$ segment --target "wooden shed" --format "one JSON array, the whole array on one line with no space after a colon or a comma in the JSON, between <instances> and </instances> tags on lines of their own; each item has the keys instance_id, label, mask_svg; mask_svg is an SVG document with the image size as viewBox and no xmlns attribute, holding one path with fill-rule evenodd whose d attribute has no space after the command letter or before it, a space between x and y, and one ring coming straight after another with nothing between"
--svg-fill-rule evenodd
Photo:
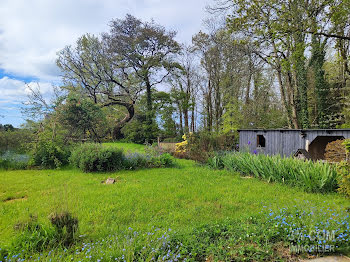
<instances>
[{"instance_id":1,"label":"wooden shed","mask_svg":"<svg viewBox=\"0 0 350 262\"><path fill-rule=\"evenodd\" d=\"M265 130L261 129L246 129L244 130L238 130L240 135L239 138L239 143L240 151L248 151L252 153L262 153L268 155L274 155L278 154L284 156L293 156L297 151L302 149L307 151L312 159L315 160L324 159L325 149L328 143L337 140L350 138L350 129L309 129L305 130L299 129L269 129Z\"/></svg>"}]
</instances>

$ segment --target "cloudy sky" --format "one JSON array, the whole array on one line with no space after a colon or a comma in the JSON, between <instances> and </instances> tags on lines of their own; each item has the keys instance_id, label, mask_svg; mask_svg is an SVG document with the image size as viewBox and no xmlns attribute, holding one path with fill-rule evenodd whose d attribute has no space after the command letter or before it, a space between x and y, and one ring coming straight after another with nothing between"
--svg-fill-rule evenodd
<instances>
[{"instance_id":1,"label":"cloudy sky","mask_svg":"<svg viewBox=\"0 0 350 262\"><path fill-rule=\"evenodd\" d=\"M84 0L0 0L0 123L10 123L18 127L24 120L19 108L26 99L27 92L26 83L32 85L39 83L43 93L49 94L52 84L58 84L60 80L60 73L55 64L56 52L65 46L74 43L77 38L85 33L93 33L97 34L108 30L108 22L114 18L122 18L128 13L147 21L152 18L158 23L178 32L177 39L180 42L190 43L192 35L199 31L202 27L202 20L206 17L205 8L212 0Z\"/></svg>"}]
</instances>

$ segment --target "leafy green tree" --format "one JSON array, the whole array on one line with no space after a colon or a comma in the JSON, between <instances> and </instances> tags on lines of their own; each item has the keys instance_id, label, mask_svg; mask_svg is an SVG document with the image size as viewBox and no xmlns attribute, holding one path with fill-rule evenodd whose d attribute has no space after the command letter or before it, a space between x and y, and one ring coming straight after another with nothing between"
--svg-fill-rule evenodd
<instances>
[{"instance_id":1,"label":"leafy green tree","mask_svg":"<svg viewBox=\"0 0 350 262\"><path fill-rule=\"evenodd\" d=\"M329 85L327 85L322 68L325 60L324 51L328 39L335 39L337 43L336 47L341 50L343 61L347 59L348 48L343 42L350 39L346 34L349 22L348 16L343 10L349 10L349 1L325 0L282 0L258 1L234 0L231 5L226 6L231 11L228 20L228 27L234 35L245 41L249 41L258 47L255 52L261 59L275 70L280 90L281 100L286 112L290 128L307 128L311 126L327 127L328 118L330 105L323 102L330 101ZM314 104L309 105L311 90L307 64L308 60L315 78L314 85L316 98ZM309 110L316 108L316 119L310 119L313 115ZM311 57L307 57L307 47L311 45ZM347 61L344 65L344 71L347 71Z\"/></svg>"},{"instance_id":2,"label":"leafy green tree","mask_svg":"<svg viewBox=\"0 0 350 262\"><path fill-rule=\"evenodd\" d=\"M159 128L157 122L155 121L152 122L152 126L147 125L146 117L146 113L145 106L141 106L140 103L136 107L135 114L134 118L122 129L122 131L126 140L129 141L136 143L141 144L149 143L148 137L153 137L153 139L157 139L156 138L159 133ZM146 130L152 134L146 133ZM146 100L145 98L144 101Z\"/></svg>"},{"instance_id":3,"label":"leafy green tree","mask_svg":"<svg viewBox=\"0 0 350 262\"><path fill-rule=\"evenodd\" d=\"M160 125L160 135L165 138L174 138L178 135L177 133L177 129L175 119L174 121L175 109L174 102L170 93L160 91L154 93L154 106L156 110L156 116Z\"/></svg>"},{"instance_id":4,"label":"leafy green tree","mask_svg":"<svg viewBox=\"0 0 350 262\"><path fill-rule=\"evenodd\" d=\"M154 114L156 119L150 129L147 125L146 119L147 109L147 94L143 95L137 105L134 119L123 128L123 132L126 139L133 142L142 144L150 141L146 140L150 137L146 132L146 130L151 130L154 140L158 136L165 138L173 138L177 136L177 129L176 124L174 118L175 113L174 102L170 94L166 92L160 91L158 92L154 90L153 93L153 106Z\"/></svg>"},{"instance_id":5,"label":"leafy green tree","mask_svg":"<svg viewBox=\"0 0 350 262\"><path fill-rule=\"evenodd\" d=\"M91 100L97 105L102 108L111 108L110 112L114 112L114 124L112 133L114 139L120 138L121 134L121 128L133 118L135 112L134 105L141 90L139 83L129 66L123 64L120 57L110 52L106 42L94 36L88 34L79 38L75 47L67 46L58 53L57 65L60 67L64 74L63 79L65 83L65 87L69 92L74 91Z\"/></svg>"},{"instance_id":6,"label":"leafy green tree","mask_svg":"<svg viewBox=\"0 0 350 262\"><path fill-rule=\"evenodd\" d=\"M18 153L23 153L27 151L28 149L28 145L33 141L34 135L32 131L26 128L17 128L12 130L8 129L7 130L3 129L0 128L0 154L1 154L7 151L12 151Z\"/></svg>"},{"instance_id":7,"label":"leafy green tree","mask_svg":"<svg viewBox=\"0 0 350 262\"><path fill-rule=\"evenodd\" d=\"M96 141L100 142L100 138L107 132L102 133L98 132L104 129L100 127L106 126L106 117L102 109L96 104L92 101L88 99L80 97L79 94L70 94L67 98L65 103L58 109L59 118L61 123L70 131L70 136L74 137L77 139L81 138L86 139L91 138Z\"/></svg>"},{"instance_id":8,"label":"leafy green tree","mask_svg":"<svg viewBox=\"0 0 350 262\"><path fill-rule=\"evenodd\" d=\"M326 46L326 41L322 42L320 39L313 35L310 63L310 67L312 71L312 76L314 80L315 95L316 99L315 104L316 104L315 121L316 126L320 128L330 128L330 123L328 119L331 114L330 107L331 107L330 94L330 85L327 81L325 74L324 65L326 61L325 57L326 55L325 44Z\"/></svg>"},{"instance_id":9,"label":"leafy green tree","mask_svg":"<svg viewBox=\"0 0 350 262\"><path fill-rule=\"evenodd\" d=\"M67 139L69 135L69 131L57 122L57 115L53 114L49 117L41 121L35 133L35 140L30 143L30 149L31 159L30 164L35 166L39 166L45 168L59 168L69 162L70 150L71 143L69 139Z\"/></svg>"},{"instance_id":10,"label":"leafy green tree","mask_svg":"<svg viewBox=\"0 0 350 262\"><path fill-rule=\"evenodd\" d=\"M3 130L8 131L13 131L16 129L12 126L14 125L9 124L5 124L4 126L3 124Z\"/></svg>"},{"instance_id":11,"label":"leafy green tree","mask_svg":"<svg viewBox=\"0 0 350 262\"><path fill-rule=\"evenodd\" d=\"M238 102L235 104L231 103L227 104L225 108L226 110L224 114L223 113L222 130L225 135L226 134L235 133L238 129L242 127L243 117L243 116L240 109L242 105Z\"/></svg>"},{"instance_id":12,"label":"leafy green tree","mask_svg":"<svg viewBox=\"0 0 350 262\"><path fill-rule=\"evenodd\" d=\"M153 107L152 91L154 87L164 81L178 65L175 60L177 54L179 54L181 48L175 40L176 33L173 31L167 31L164 27L152 22L144 22L128 14L124 19L116 19L111 21L109 33L103 34L103 39L108 47L108 52L114 57L120 58L120 63L129 68L141 83L146 91L147 98L146 129L147 142L151 142L154 138L152 134L155 118Z\"/></svg>"}]
</instances>

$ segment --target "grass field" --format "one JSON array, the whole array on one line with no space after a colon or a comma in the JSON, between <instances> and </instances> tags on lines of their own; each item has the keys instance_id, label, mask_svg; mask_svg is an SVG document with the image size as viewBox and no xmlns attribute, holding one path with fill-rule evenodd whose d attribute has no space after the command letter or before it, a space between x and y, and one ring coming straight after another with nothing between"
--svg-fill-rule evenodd
<instances>
[{"instance_id":1,"label":"grass field","mask_svg":"<svg viewBox=\"0 0 350 262\"><path fill-rule=\"evenodd\" d=\"M48 217L50 213L65 210L72 212L79 220L79 234L84 235L86 241L99 239L125 230L130 227L142 231L150 230L153 226L160 228L186 232L199 225L222 221L228 218L233 219L258 215L265 205L275 211L283 207L296 205L306 200L315 205L326 205L335 209L342 208L350 206L350 202L336 194L309 194L298 189L276 184L271 184L254 179L244 178L225 170L218 171L196 165L193 161L177 160L178 168L147 169L134 171L122 171L115 173L83 173L77 169L68 168L61 170L42 170L0 171L0 246L7 246L13 241L18 233L13 229L16 223L27 220L30 215L37 216L39 221L44 224L49 224ZM108 146L116 146L132 151L143 152L143 146L126 144L108 144ZM109 177L117 178L117 183L113 185L105 185L100 182Z\"/></svg>"},{"instance_id":2,"label":"grass field","mask_svg":"<svg viewBox=\"0 0 350 262\"><path fill-rule=\"evenodd\" d=\"M125 153L132 152L144 153L145 151L145 147L144 145L128 143L123 143L120 142L116 143L104 143L105 146L110 147L115 147L123 149Z\"/></svg>"}]
</instances>

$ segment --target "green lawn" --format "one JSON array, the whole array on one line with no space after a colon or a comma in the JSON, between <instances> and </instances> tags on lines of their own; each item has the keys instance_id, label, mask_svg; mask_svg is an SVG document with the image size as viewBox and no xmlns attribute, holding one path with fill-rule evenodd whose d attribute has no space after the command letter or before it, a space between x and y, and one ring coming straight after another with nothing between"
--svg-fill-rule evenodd
<instances>
[{"instance_id":1,"label":"green lawn","mask_svg":"<svg viewBox=\"0 0 350 262\"><path fill-rule=\"evenodd\" d=\"M239 218L257 215L266 206L277 209L287 206L292 206L307 200L313 205L324 204L336 208L349 206L350 202L336 194L309 194L295 188L291 188L283 185L271 184L254 179L243 178L227 171L219 171L197 166L194 162L185 160L177 160L180 167L169 169L152 169L133 171L124 171L107 174L87 174L75 169L51 170L0 171L0 246L7 245L15 238L17 233L13 228L16 223L27 220L30 215L35 215L41 223L48 224L48 215L53 212L63 210L68 210L77 216L79 220L80 234L91 240L101 238L131 227L138 230L148 230L153 226L166 229L170 228L182 231L190 230L194 227L202 224L221 221L227 218ZM143 151L143 147L138 145L116 144L128 150ZM100 183L108 177L117 178L118 182L113 185L105 185Z\"/></svg>"},{"instance_id":2,"label":"green lawn","mask_svg":"<svg viewBox=\"0 0 350 262\"><path fill-rule=\"evenodd\" d=\"M116 142L118 143L104 143L105 146L111 147L115 147L123 149L126 154L130 152L134 152L143 153L145 152L145 147L144 145L128 143Z\"/></svg>"}]
</instances>

